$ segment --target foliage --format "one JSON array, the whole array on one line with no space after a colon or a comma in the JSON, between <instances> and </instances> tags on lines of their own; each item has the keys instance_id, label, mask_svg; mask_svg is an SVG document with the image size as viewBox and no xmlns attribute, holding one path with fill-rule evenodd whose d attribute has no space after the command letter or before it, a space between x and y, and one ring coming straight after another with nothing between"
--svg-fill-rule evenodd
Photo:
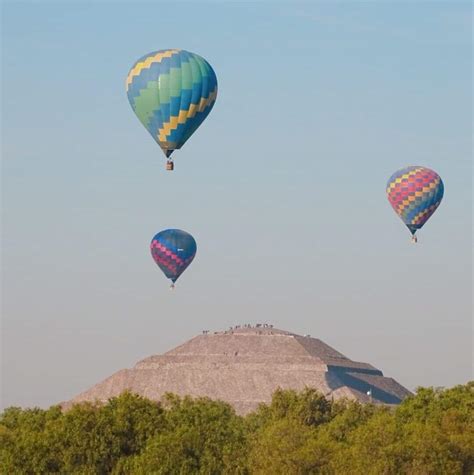
<instances>
[{"instance_id":1,"label":"foliage","mask_svg":"<svg viewBox=\"0 0 474 475\"><path fill-rule=\"evenodd\" d=\"M166 429L155 437L150 439L144 451L124 466L124 473L159 473L168 474L175 473L179 474L196 473L210 474L227 473L245 473L245 465L246 443L243 423L243 419L237 416L231 406L225 403L204 398L192 399L190 397L180 398L174 395L169 394L164 397Z\"/></svg>"},{"instance_id":2,"label":"foliage","mask_svg":"<svg viewBox=\"0 0 474 475\"><path fill-rule=\"evenodd\" d=\"M276 390L269 405L262 405L253 413L245 417L238 416L229 404L204 398L195 399L167 394L160 404L127 392L101 405L86 403L76 405L64 412L58 405L45 410L8 408L0 416L0 473L19 474L67 473L72 474L276 474L427 474L474 474L474 382L444 390L423 387L396 408L377 405L364 405L351 401L329 401L312 389L297 392L292 390Z\"/></svg>"}]
</instances>

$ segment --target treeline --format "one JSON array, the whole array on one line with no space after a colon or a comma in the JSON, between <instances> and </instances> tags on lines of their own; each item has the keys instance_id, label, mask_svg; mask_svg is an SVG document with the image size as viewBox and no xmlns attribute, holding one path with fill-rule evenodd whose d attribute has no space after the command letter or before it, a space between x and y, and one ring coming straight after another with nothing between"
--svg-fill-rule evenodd
<instances>
[{"instance_id":1,"label":"treeline","mask_svg":"<svg viewBox=\"0 0 474 475\"><path fill-rule=\"evenodd\" d=\"M271 403L244 417L237 416L229 404L204 398L194 399L167 395L161 405L127 392L104 405L80 404L63 413L57 405L47 410L8 408L0 415L0 472L6 474L195 474L442 474L474 474L474 382L447 390L421 389L395 409L346 401L329 401L315 391L308 389L298 393L290 390L276 390Z\"/></svg>"}]
</instances>

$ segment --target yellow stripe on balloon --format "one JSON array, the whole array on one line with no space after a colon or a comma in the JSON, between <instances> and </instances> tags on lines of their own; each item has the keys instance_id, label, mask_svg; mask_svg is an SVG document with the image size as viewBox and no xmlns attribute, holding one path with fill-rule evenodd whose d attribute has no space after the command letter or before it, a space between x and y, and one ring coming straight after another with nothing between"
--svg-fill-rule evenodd
<instances>
[{"instance_id":1,"label":"yellow stripe on balloon","mask_svg":"<svg viewBox=\"0 0 474 475\"><path fill-rule=\"evenodd\" d=\"M161 62L162 58L168 58L172 56L180 51L179 49L174 49L170 50L167 50L163 52L157 53L156 55L148 57L143 61L137 63L130 71L127 77L126 84L127 91L129 86L132 82L134 77L139 75L143 69L149 68L152 64Z\"/></svg>"},{"instance_id":2,"label":"yellow stripe on balloon","mask_svg":"<svg viewBox=\"0 0 474 475\"><path fill-rule=\"evenodd\" d=\"M169 121L163 124L163 127L159 129L158 134L158 139L163 142L166 141L167 136L171 133L171 131L177 128L179 124L183 124L189 119L193 118L197 112L202 112L216 100L217 94L217 86L211 93L208 98L202 98L198 104L191 104L188 110L181 110L178 116L171 116Z\"/></svg>"},{"instance_id":3,"label":"yellow stripe on balloon","mask_svg":"<svg viewBox=\"0 0 474 475\"><path fill-rule=\"evenodd\" d=\"M217 96L217 86L210 94L208 98L206 99L202 98L199 105L198 110L198 112L203 112L205 109L207 107L212 103L214 102Z\"/></svg>"},{"instance_id":4,"label":"yellow stripe on balloon","mask_svg":"<svg viewBox=\"0 0 474 475\"><path fill-rule=\"evenodd\" d=\"M186 110L180 110L178 117L178 123L183 124L186 120L188 116L188 111Z\"/></svg>"}]
</instances>

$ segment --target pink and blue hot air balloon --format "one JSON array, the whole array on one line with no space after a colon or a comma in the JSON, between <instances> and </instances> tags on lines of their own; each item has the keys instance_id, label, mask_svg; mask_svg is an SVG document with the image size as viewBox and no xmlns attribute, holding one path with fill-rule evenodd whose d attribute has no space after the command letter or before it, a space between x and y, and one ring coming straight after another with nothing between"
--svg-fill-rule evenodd
<instances>
[{"instance_id":1,"label":"pink and blue hot air balloon","mask_svg":"<svg viewBox=\"0 0 474 475\"><path fill-rule=\"evenodd\" d=\"M180 276L190 264L196 255L197 247L195 239L187 232L177 229L168 229L162 231L155 235L151 242L150 248L153 259L168 279L172 281L171 288L174 288L174 284Z\"/></svg>"},{"instance_id":2,"label":"pink and blue hot air balloon","mask_svg":"<svg viewBox=\"0 0 474 475\"><path fill-rule=\"evenodd\" d=\"M440 204L444 193L444 185L439 175L434 171L428 168L420 166L410 166L399 170L392 175L388 181L386 189L388 199L392 207L408 228L412 234L412 241L417 242L415 232L422 227L436 210Z\"/></svg>"}]
</instances>

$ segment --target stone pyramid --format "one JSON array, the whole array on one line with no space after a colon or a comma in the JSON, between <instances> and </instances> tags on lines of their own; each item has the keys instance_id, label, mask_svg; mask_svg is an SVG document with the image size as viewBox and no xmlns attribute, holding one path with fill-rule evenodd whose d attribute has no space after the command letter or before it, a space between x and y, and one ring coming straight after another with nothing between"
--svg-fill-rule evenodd
<instances>
[{"instance_id":1,"label":"stone pyramid","mask_svg":"<svg viewBox=\"0 0 474 475\"><path fill-rule=\"evenodd\" d=\"M159 400L165 392L171 392L181 395L204 396L225 401L233 405L238 413L245 414L255 409L259 403L270 401L272 393L278 388L299 390L309 387L316 388L327 397L336 399L345 398L366 402L386 404L399 404L410 392L393 379L385 377L381 371L369 364L353 361L321 341L308 335L302 336L276 329L267 324L234 326L226 331L210 332L206 331L181 345L161 355L153 355L138 362L133 368L121 370L69 401L65 406L82 401L97 401L104 402L126 390L134 392L153 400Z\"/></svg>"}]
</instances>

